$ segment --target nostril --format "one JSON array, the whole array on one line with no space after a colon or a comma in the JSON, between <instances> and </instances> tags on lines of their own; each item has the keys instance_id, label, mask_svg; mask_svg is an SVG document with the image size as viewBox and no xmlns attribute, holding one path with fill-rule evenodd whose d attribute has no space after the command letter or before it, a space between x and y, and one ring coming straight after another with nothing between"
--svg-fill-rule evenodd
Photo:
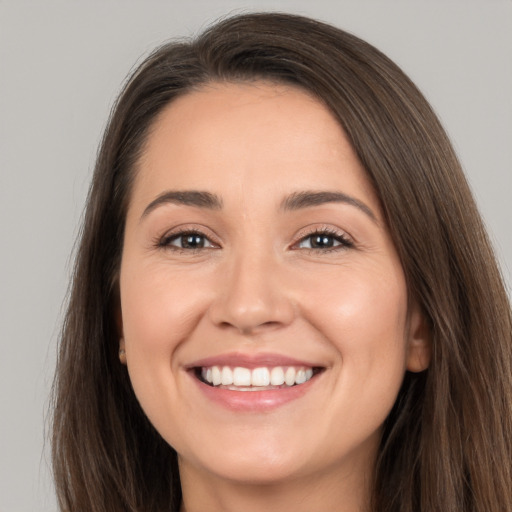
<instances>
[{"instance_id":1,"label":"nostril","mask_svg":"<svg viewBox=\"0 0 512 512\"><path fill-rule=\"evenodd\" d=\"M243 335L252 335L260 332L279 328L283 323L275 321L261 322L263 323L245 324L245 325L240 322L236 323L234 322L222 321L217 324L217 327L224 330L234 329L238 331Z\"/></svg>"},{"instance_id":2,"label":"nostril","mask_svg":"<svg viewBox=\"0 0 512 512\"><path fill-rule=\"evenodd\" d=\"M274 321L269 321L253 326L241 327L240 330L244 335L249 335L255 332L270 330L281 327L282 323Z\"/></svg>"}]
</instances>

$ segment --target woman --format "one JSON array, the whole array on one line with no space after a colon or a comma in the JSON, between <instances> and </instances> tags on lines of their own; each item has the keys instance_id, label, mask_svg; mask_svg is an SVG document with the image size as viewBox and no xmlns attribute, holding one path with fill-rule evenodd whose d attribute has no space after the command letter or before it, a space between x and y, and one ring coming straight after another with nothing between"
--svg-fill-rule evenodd
<instances>
[{"instance_id":1,"label":"woman","mask_svg":"<svg viewBox=\"0 0 512 512\"><path fill-rule=\"evenodd\" d=\"M212 510L377 511L492 511L512 509L512 335L510 306L482 223L450 143L427 102L397 66L369 44L330 26L301 17L273 13L243 15L220 22L192 42L171 43L156 50L131 77L115 106L100 151L87 206L57 370L53 446L55 475L61 510L206 511Z\"/></svg>"}]
</instances>

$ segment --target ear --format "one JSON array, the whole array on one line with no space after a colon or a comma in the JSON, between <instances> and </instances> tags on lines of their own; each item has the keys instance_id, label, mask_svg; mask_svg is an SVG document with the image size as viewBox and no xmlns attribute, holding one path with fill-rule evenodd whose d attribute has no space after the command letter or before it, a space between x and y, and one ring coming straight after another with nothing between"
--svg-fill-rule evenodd
<instances>
[{"instance_id":1,"label":"ear","mask_svg":"<svg viewBox=\"0 0 512 512\"><path fill-rule=\"evenodd\" d=\"M123 326L122 312L119 298L118 300L117 298L114 312L115 319L114 317L117 332L119 339L119 359L122 364L126 365L127 361L126 360L126 351Z\"/></svg>"},{"instance_id":2,"label":"ear","mask_svg":"<svg viewBox=\"0 0 512 512\"><path fill-rule=\"evenodd\" d=\"M127 363L125 344L124 338L120 338L119 343L119 350L118 355L119 353L119 359L121 363L121 364L126 365Z\"/></svg>"},{"instance_id":3,"label":"ear","mask_svg":"<svg viewBox=\"0 0 512 512\"><path fill-rule=\"evenodd\" d=\"M424 316L418 304L414 301L410 308L408 342L407 347L406 366L407 370L413 372L420 372L426 370L430 364L431 356L431 342L430 331Z\"/></svg>"}]
</instances>

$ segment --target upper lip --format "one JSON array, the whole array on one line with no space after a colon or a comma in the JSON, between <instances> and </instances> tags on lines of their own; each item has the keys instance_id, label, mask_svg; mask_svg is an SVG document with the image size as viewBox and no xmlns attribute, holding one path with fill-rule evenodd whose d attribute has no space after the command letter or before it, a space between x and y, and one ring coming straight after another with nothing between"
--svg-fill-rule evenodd
<instances>
[{"instance_id":1,"label":"upper lip","mask_svg":"<svg viewBox=\"0 0 512 512\"><path fill-rule=\"evenodd\" d=\"M300 367L322 367L322 365L278 354L268 353L249 354L238 352L231 352L198 360L186 366L189 369L201 367L223 366L238 367L242 367L251 369L261 367L291 366Z\"/></svg>"}]
</instances>

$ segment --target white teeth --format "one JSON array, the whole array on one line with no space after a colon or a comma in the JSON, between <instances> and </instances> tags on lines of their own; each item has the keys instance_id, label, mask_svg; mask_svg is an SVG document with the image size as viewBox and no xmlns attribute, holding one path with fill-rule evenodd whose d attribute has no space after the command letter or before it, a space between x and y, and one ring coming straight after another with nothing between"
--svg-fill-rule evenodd
<instances>
[{"instance_id":1,"label":"white teeth","mask_svg":"<svg viewBox=\"0 0 512 512\"><path fill-rule=\"evenodd\" d=\"M296 368L290 367L286 370L285 377L285 382L287 386L293 386L295 383L295 377L296 373L295 369Z\"/></svg>"},{"instance_id":2,"label":"white teeth","mask_svg":"<svg viewBox=\"0 0 512 512\"><path fill-rule=\"evenodd\" d=\"M232 389L243 391L253 391L265 389L275 389L276 387L285 386L289 387L302 384L306 382L312 378L314 373L312 368L301 368L276 366L271 368L263 367L252 369L241 367L232 368L228 366L213 366L201 368L201 376L203 380L215 386L226 386Z\"/></svg>"},{"instance_id":3,"label":"white teeth","mask_svg":"<svg viewBox=\"0 0 512 512\"><path fill-rule=\"evenodd\" d=\"M270 373L268 368L263 367L261 368L257 368L252 371L252 380L251 382L252 386L260 386L258 387L268 386L270 383Z\"/></svg>"},{"instance_id":4,"label":"white teeth","mask_svg":"<svg viewBox=\"0 0 512 512\"><path fill-rule=\"evenodd\" d=\"M251 370L246 368L236 367L233 372L233 384L236 386L251 386Z\"/></svg>"},{"instance_id":5,"label":"white teeth","mask_svg":"<svg viewBox=\"0 0 512 512\"><path fill-rule=\"evenodd\" d=\"M221 377L221 381L222 385L229 385L233 384L233 373L230 367L224 367L222 368Z\"/></svg>"},{"instance_id":6,"label":"white teeth","mask_svg":"<svg viewBox=\"0 0 512 512\"><path fill-rule=\"evenodd\" d=\"M220 385L222 381L222 378L221 371L218 366L214 366L211 370L212 370L212 379L211 383L215 386Z\"/></svg>"},{"instance_id":7,"label":"white teeth","mask_svg":"<svg viewBox=\"0 0 512 512\"><path fill-rule=\"evenodd\" d=\"M306 383L306 375L305 370L301 369L296 373L295 382L297 384L303 384L305 381Z\"/></svg>"},{"instance_id":8,"label":"white teeth","mask_svg":"<svg viewBox=\"0 0 512 512\"><path fill-rule=\"evenodd\" d=\"M284 372L282 368L283 367L275 367L271 370L270 375L270 383L274 386L279 386L283 384L284 384L285 380Z\"/></svg>"}]
</instances>

